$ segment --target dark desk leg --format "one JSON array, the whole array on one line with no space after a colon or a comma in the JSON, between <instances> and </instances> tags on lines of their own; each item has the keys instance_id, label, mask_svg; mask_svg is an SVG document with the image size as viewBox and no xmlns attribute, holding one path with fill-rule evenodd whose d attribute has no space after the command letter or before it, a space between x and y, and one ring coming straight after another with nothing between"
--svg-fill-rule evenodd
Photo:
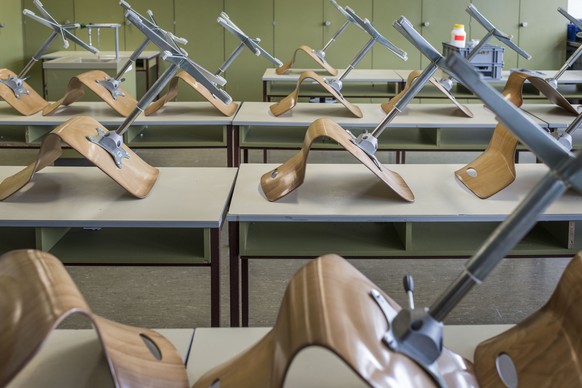
<instances>
[{"instance_id":1,"label":"dark desk leg","mask_svg":"<svg viewBox=\"0 0 582 388\"><path fill-rule=\"evenodd\" d=\"M240 327L240 275L239 244L239 222L229 222L229 240L230 252L229 256L230 260L230 323L231 327Z\"/></svg>"},{"instance_id":2,"label":"dark desk leg","mask_svg":"<svg viewBox=\"0 0 582 388\"><path fill-rule=\"evenodd\" d=\"M249 327L249 295L248 272L248 259L241 259L241 302L242 324L243 327Z\"/></svg>"},{"instance_id":3,"label":"dark desk leg","mask_svg":"<svg viewBox=\"0 0 582 388\"><path fill-rule=\"evenodd\" d=\"M232 125L228 125L226 126L227 148L227 167L233 167L233 152L234 154L233 147L233 127Z\"/></svg>"},{"instance_id":4,"label":"dark desk leg","mask_svg":"<svg viewBox=\"0 0 582 388\"><path fill-rule=\"evenodd\" d=\"M240 140L239 136L240 130L240 126L237 125L233 125L233 157L234 167L239 167L240 165Z\"/></svg>"},{"instance_id":5,"label":"dark desk leg","mask_svg":"<svg viewBox=\"0 0 582 388\"><path fill-rule=\"evenodd\" d=\"M211 327L220 327L220 228L213 228L210 230L211 248Z\"/></svg>"},{"instance_id":6,"label":"dark desk leg","mask_svg":"<svg viewBox=\"0 0 582 388\"><path fill-rule=\"evenodd\" d=\"M263 163L268 163L268 151L265 147L265 149L263 149Z\"/></svg>"},{"instance_id":7,"label":"dark desk leg","mask_svg":"<svg viewBox=\"0 0 582 388\"><path fill-rule=\"evenodd\" d=\"M263 102L268 102L267 93L267 81L263 81Z\"/></svg>"}]
</instances>

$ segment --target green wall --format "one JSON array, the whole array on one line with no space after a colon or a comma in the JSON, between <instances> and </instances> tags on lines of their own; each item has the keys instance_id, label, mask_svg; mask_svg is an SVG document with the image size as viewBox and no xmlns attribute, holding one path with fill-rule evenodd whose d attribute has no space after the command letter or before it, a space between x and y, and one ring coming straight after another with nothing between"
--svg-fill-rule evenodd
<instances>
[{"instance_id":1,"label":"green wall","mask_svg":"<svg viewBox=\"0 0 582 388\"><path fill-rule=\"evenodd\" d=\"M188 39L187 50L194 61L214 72L232 51L237 43L233 36L222 29L215 21L220 12L225 11L237 25L252 37L260 37L262 46L285 63L299 44L307 44L318 50L343 23L342 17L327 0L146 0L134 0L129 3L142 14L151 8L160 26ZM464 12L469 0L339 0L339 5L352 7L360 16L370 19L378 30L409 54L409 61L405 63L381 46L375 47L360 64L360 68L395 68L405 69L420 68L426 65L426 60L391 25L401 15L405 15L424 36L440 51L442 40L448 40L453 23L465 23L468 37L481 38L484 31ZM515 53L505 50L505 68L518 66L540 69L558 69L565 59L565 37L567 21L556 10L557 6L567 7L567 0L516 0L509 5L505 0L472 0L482 13L500 29L515 36L515 41L535 57L529 62L519 59ZM115 22L123 24L120 39L121 49L131 51L144 39L141 33L123 21L123 11L116 0L42 0L45 7L60 21L72 21L80 23ZM227 89L235 100L260 100L262 96L261 75L272 64L263 58L254 56L246 49L226 73ZM337 68L346 67L367 40L367 35L351 25L326 54L328 61ZM10 50L28 59L49 34L47 28L24 17L23 32L24 40L20 44L21 50ZM112 49L112 40L105 35L101 40L103 49ZM180 99L196 99L196 94L182 91ZM34 86L41 80L37 68L30 83ZM31 0L22 0L22 7L35 10ZM58 40L53 46L53 50L62 50L62 43ZM4 4L12 3L16 0L0 0L4 11ZM80 30L79 36L86 40L86 30ZM302 59L299 65L312 66L309 62ZM524 21L527 27L520 26Z\"/></svg>"}]
</instances>

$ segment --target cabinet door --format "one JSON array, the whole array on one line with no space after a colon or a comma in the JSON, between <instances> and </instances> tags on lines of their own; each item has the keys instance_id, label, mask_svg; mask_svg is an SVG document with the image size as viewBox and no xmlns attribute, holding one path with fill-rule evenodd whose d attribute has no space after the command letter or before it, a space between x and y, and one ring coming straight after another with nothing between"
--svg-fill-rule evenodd
<instances>
[{"instance_id":1,"label":"cabinet door","mask_svg":"<svg viewBox=\"0 0 582 388\"><path fill-rule=\"evenodd\" d=\"M273 26L273 0L247 0L243 2L236 0L225 0L225 11L234 23L246 33L249 37L261 39L260 45L273 56L274 49ZM262 57L258 57L245 47L243 51L231 65L224 76L228 79L227 90L234 99L240 101L262 101L262 75L266 69L276 67L273 63ZM240 44L240 40L230 33L226 31L225 48L225 58L229 57L235 48Z\"/></svg>"},{"instance_id":2,"label":"cabinet door","mask_svg":"<svg viewBox=\"0 0 582 388\"><path fill-rule=\"evenodd\" d=\"M47 27L24 15L22 19L24 24L23 32L24 42L24 61L28 62L50 35L52 30ZM44 7L59 23L72 23L74 20L74 13L73 0L42 0ZM42 86L42 65L37 63L28 74L30 77L26 82L40 94L43 95ZM58 36L53 43L46 51L47 53L62 50L64 51L63 42ZM22 0L23 9L28 9L37 14L39 13L32 0ZM71 44L68 50L75 50L75 44Z\"/></svg>"},{"instance_id":3,"label":"cabinet door","mask_svg":"<svg viewBox=\"0 0 582 388\"><path fill-rule=\"evenodd\" d=\"M513 36L512 40L515 44L519 44L518 34L519 32L517 20L519 19L519 1L509 2L505 0L472 0L472 2L481 14L487 18L495 27L504 32ZM503 55L504 69L514 68L518 66L518 54L504 45L495 38L490 38L489 44L505 47ZM479 40L485 36L486 31L476 20L472 19L470 27L470 38ZM522 47L526 52L526 48Z\"/></svg>"},{"instance_id":4,"label":"cabinet door","mask_svg":"<svg viewBox=\"0 0 582 388\"><path fill-rule=\"evenodd\" d=\"M442 53L442 42L446 42L450 41L451 33L454 24L463 24L467 30L470 19L469 15L465 10L468 2L460 0L441 0L437 1L431 0L424 0L422 7L422 19L420 31L425 39L438 51ZM430 62L422 55L422 67L424 67ZM418 30L418 26L414 27Z\"/></svg>"},{"instance_id":5,"label":"cabinet door","mask_svg":"<svg viewBox=\"0 0 582 388\"><path fill-rule=\"evenodd\" d=\"M337 68L345 68L349 65L370 39L369 35L357 27L353 25L348 26L336 41L326 51L326 58L333 67ZM346 21L346 18L339 12L335 6L328 1L324 0L323 17L323 30L324 44L328 42L338 30ZM363 19L367 18L373 23L373 0L338 0L337 3L342 7L349 6L359 16ZM356 67L362 69L371 68L372 64L372 51L369 51ZM320 49L324 46L316 48Z\"/></svg>"},{"instance_id":6,"label":"cabinet door","mask_svg":"<svg viewBox=\"0 0 582 388\"><path fill-rule=\"evenodd\" d=\"M550 69L558 69L565 62L566 43L567 19L557 12L557 8L560 6L567 9L567 0L521 0L520 4L519 37L519 42L520 46L532 55L532 59L528 61L520 57L518 61L519 66L537 70Z\"/></svg>"},{"instance_id":7,"label":"cabinet door","mask_svg":"<svg viewBox=\"0 0 582 388\"><path fill-rule=\"evenodd\" d=\"M211 72L215 73L224 60L224 47L225 31L216 21L222 10L222 1L208 0L200 0L196 1L175 1L175 31L176 35L187 39L189 43L185 48L191 59ZM178 98L180 100L203 100L196 92L182 86Z\"/></svg>"},{"instance_id":8,"label":"cabinet door","mask_svg":"<svg viewBox=\"0 0 582 388\"><path fill-rule=\"evenodd\" d=\"M0 17L0 53L3 53L0 57L0 68L7 68L17 73L23 68L23 57L24 53L22 27L22 6L20 0L2 0L2 13Z\"/></svg>"},{"instance_id":9,"label":"cabinet door","mask_svg":"<svg viewBox=\"0 0 582 388\"><path fill-rule=\"evenodd\" d=\"M301 45L306 45L316 50L322 49L323 44L323 0L274 0L274 24L275 54L281 61L286 62L290 60L296 48ZM313 68L316 66L312 59L307 60L307 56L299 54L293 67L298 68Z\"/></svg>"},{"instance_id":10,"label":"cabinet door","mask_svg":"<svg viewBox=\"0 0 582 388\"><path fill-rule=\"evenodd\" d=\"M374 25L385 37L398 47L407 52L408 56L408 61L403 61L385 48L377 45L373 50L373 68L386 69L416 69L420 68L420 54L417 49L413 46L393 27L393 23L401 16L405 16L414 25L417 30L420 30L422 0L395 1L377 0L374 3Z\"/></svg>"}]
</instances>

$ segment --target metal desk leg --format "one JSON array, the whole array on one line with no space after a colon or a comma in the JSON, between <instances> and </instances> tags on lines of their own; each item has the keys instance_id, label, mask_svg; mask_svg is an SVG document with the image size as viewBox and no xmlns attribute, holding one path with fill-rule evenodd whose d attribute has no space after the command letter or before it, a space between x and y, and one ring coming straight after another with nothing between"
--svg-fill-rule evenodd
<instances>
[{"instance_id":1,"label":"metal desk leg","mask_svg":"<svg viewBox=\"0 0 582 388\"><path fill-rule=\"evenodd\" d=\"M240 327L240 269L239 246L239 223L238 222L229 222L229 241L230 251L229 255L230 261L230 327Z\"/></svg>"},{"instance_id":2,"label":"metal desk leg","mask_svg":"<svg viewBox=\"0 0 582 388\"><path fill-rule=\"evenodd\" d=\"M249 327L249 293L248 270L248 259L244 258L240 260L241 262L241 303L242 327Z\"/></svg>"},{"instance_id":3,"label":"metal desk leg","mask_svg":"<svg viewBox=\"0 0 582 388\"><path fill-rule=\"evenodd\" d=\"M227 167L233 167L233 126L230 124L226 126L227 148Z\"/></svg>"},{"instance_id":4,"label":"metal desk leg","mask_svg":"<svg viewBox=\"0 0 582 388\"><path fill-rule=\"evenodd\" d=\"M268 102L267 91L267 81L263 81L263 102Z\"/></svg>"},{"instance_id":5,"label":"metal desk leg","mask_svg":"<svg viewBox=\"0 0 582 388\"><path fill-rule=\"evenodd\" d=\"M220 327L220 228L213 228L210 230L211 248L211 327Z\"/></svg>"},{"instance_id":6,"label":"metal desk leg","mask_svg":"<svg viewBox=\"0 0 582 388\"><path fill-rule=\"evenodd\" d=\"M234 124L233 129L233 157L234 167L239 167L240 165L240 126Z\"/></svg>"}]
</instances>

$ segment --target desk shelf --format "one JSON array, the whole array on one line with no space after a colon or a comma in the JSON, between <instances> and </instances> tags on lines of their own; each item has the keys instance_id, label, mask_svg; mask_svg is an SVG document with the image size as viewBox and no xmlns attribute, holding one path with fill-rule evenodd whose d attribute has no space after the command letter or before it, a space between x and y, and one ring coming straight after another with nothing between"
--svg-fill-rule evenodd
<instances>
[{"instance_id":1,"label":"desk shelf","mask_svg":"<svg viewBox=\"0 0 582 388\"><path fill-rule=\"evenodd\" d=\"M422 150L427 151L450 150L483 150L487 147L493 132L493 128L395 128L386 129L379 138L378 145L380 151L397 150ZM306 128L297 127L241 126L239 135L240 149L299 149L303 144ZM333 141L327 138L320 138L315 141L311 149L343 149ZM355 129L348 129L356 136L364 131L363 129Z\"/></svg>"},{"instance_id":2,"label":"desk shelf","mask_svg":"<svg viewBox=\"0 0 582 388\"><path fill-rule=\"evenodd\" d=\"M144 148L151 147L218 147L226 147L227 143L227 130L225 126L217 127L172 126L151 126L131 126L125 136L126 144L132 147Z\"/></svg>"},{"instance_id":3,"label":"desk shelf","mask_svg":"<svg viewBox=\"0 0 582 388\"><path fill-rule=\"evenodd\" d=\"M20 227L16 228L12 227L0 227L0 244L0 252L6 252L18 249L29 249L35 247L36 243L36 237L35 228L31 227Z\"/></svg>"},{"instance_id":4,"label":"desk shelf","mask_svg":"<svg viewBox=\"0 0 582 388\"><path fill-rule=\"evenodd\" d=\"M364 82L347 82L343 84L341 92L344 97L348 99L355 98L377 98L388 99L394 96L398 93L397 88L397 84ZM287 96L296 88L296 82L267 82L266 91L266 101L273 101ZM332 97L320 84L313 84L306 81L300 87L300 96L305 97Z\"/></svg>"},{"instance_id":5,"label":"desk shelf","mask_svg":"<svg viewBox=\"0 0 582 388\"><path fill-rule=\"evenodd\" d=\"M330 252L349 257L395 257L468 257L474 254L500 223L496 222L388 222L384 223L348 222L241 222L239 228L240 256L249 258L268 257L316 257ZM508 255L515 256L563 256L575 254L582 241L575 238L582 239L582 232L576 229L575 221L544 221L538 223Z\"/></svg>"},{"instance_id":6,"label":"desk shelf","mask_svg":"<svg viewBox=\"0 0 582 388\"><path fill-rule=\"evenodd\" d=\"M37 228L37 249L49 252L53 254L66 264L121 264L130 265L134 264L145 265L194 265L199 264L208 265L210 261L210 253L207 247L211 245L209 231L205 229L151 228Z\"/></svg>"}]
</instances>

